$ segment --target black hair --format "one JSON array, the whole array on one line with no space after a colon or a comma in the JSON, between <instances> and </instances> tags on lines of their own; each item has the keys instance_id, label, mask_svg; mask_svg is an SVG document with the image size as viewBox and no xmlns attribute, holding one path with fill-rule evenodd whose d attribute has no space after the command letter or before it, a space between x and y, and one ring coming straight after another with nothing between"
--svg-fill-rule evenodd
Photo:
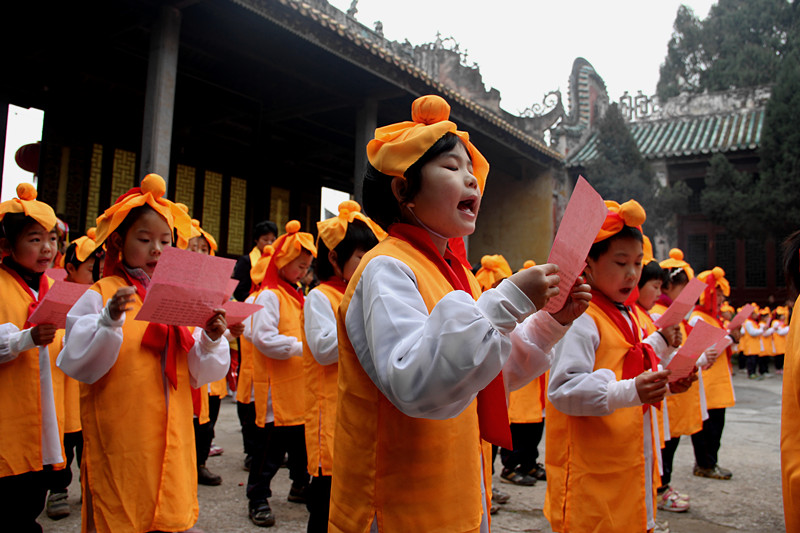
<instances>
[{"instance_id":1,"label":"black hair","mask_svg":"<svg viewBox=\"0 0 800 533\"><path fill-rule=\"evenodd\" d=\"M150 206L146 204L134 208L132 208L115 230L114 233L118 233L124 242L127 233L136 221L149 211L157 212ZM174 233L173 235L173 242L174 240Z\"/></svg>"},{"instance_id":2,"label":"black hair","mask_svg":"<svg viewBox=\"0 0 800 533\"><path fill-rule=\"evenodd\" d=\"M92 277L95 282L100 279L100 263L105 255L102 245L93 251L87 259L91 258L95 259L92 270ZM72 264L77 269L84 261L80 261L77 256L77 243L73 242L67 248L64 255L64 260L65 268L67 264Z\"/></svg>"},{"instance_id":3,"label":"black hair","mask_svg":"<svg viewBox=\"0 0 800 533\"><path fill-rule=\"evenodd\" d=\"M37 222L35 219L23 213L7 213L3 218L0 227L0 237L8 239L9 245L13 248L17 241L29 225Z\"/></svg>"},{"instance_id":4,"label":"black hair","mask_svg":"<svg viewBox=\"0 0 800 533\"><path fill-rule=\"evenodd\" d=\"M662 287L666 289L675 285L685 285L689 283L689 277L685 267L675 267L673 268L667 268L663 269L665 276Z\"/></svg>"},{"instance_id":5,"label":"black hair","mask_svg":"<svg viewBox=\"0 0 800 533\"><path fill-rule=\"evenodd\" d=\"M361 221L355 220L347 226L349 227L343 239L334 249L337 255L337 266L342 270L345 264L357 250L368 251L379 242L373 231L365 224ZM334 276L334 270L328 258L329 250L320 238L318 246L315 275L322 281L326 281Z\"/></svg>"},{"instance_id":6,"label":"black hair","mask_svg":"<svg viewBox=\"0 0 800 533\"><path fill-rule=\"evenodd\" d=\"M276 237L278 236L278 229L276 223L267 219L256 224L253 229L253 238L256 242L261 236L271 233Z\"/></svg>"},{"instance_id":7,"label":"black hair","mask_svg":"<svg viewBox=\"0 0 800 533\"><path fill-rule=\"evenodd\" d=\"M643 236L640 230L634 227L627 226L623 226L623 228L617 233L605 239L593 244L588 254L588 257L596 261L599 257L607 252L612 242L616 240L630 238L636 239L638 242L643 243Z\"/></svg>"},{"instance_id":8,"label":"black hair","mask_svg":"<svg viewBox=\"0 0 800 533\"><path fill-rule=\"evenodd\" d=\"M660 267L659 263L655 261L652 261L643 266L638 286L640 289L648 282L654 280L661 280L663 285L665 281L666 275L666 271Z\"/></svg>"},{"instance_id":9,"label":"black hair","mask_svg":"<svg viewBox=\"0 0 800 533\"><path fill-rule=\"evenodd\" d=\"M364 212L384 229L388 228L392 223L400 221L402 217L401 208L392 191L391 185L393 177L382 173L368 163L362 187L362 195ZM401 202L411 201L420 190L422 181L421 171L423 166L440 155L455 148L461 140L458 136L451 132L448 132L435 143L413 164L403 173L406 180L404 189L401 193Z\"/></svg>"},{"instance_id":10,"label":"black hair","mask_svg":"<svg viewBox=\"0 0 800 533\"><path fill-rule=\"evenodd\" d=\"M783 241L782 245L783 253L783 268L787 285L795 294L800 292L800 230L793 233Z\"/></svg>"}]
</instances>

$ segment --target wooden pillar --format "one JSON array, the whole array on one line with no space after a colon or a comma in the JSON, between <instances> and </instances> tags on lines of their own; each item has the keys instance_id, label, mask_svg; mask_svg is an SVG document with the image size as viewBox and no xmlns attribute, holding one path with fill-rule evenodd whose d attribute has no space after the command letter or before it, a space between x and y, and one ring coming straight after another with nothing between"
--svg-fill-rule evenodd
<instances>
[{"instance_id":1,"label":"wooden pillar","mask_svg":"<svg viewBox=\"0 0 800 533\"><path fill-rule=\"evenodd\" d=\"M145 101L140 179L146 174L154 172L169 180L171 144L180 32L181 14L177 8L165 6L160 10L158 19L154 25L151 37Z\"/></svg>"},{"instance_id":2,"label":"wooden pillar","mask_svg":"<svg viewBox=\"0 0 800 533\"><path fill-rule=\"evenodd\" d=\"M374 132L377 126L377 100L371 98L366 100L362 106L357 110L356 121L354 171L354 193L355 199L360 205L362 202L362 191L364 172L367 167L366 145L374 136Z\"/></svg>"}]
</instances>

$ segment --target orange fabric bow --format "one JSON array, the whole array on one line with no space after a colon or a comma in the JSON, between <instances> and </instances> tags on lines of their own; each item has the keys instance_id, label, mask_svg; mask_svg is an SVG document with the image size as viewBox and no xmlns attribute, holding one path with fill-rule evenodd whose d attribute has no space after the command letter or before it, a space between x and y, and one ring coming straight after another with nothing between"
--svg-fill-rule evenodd
<instances>
[{"instance_id":1,"label":"orange fabric bow","mask_svg":"<svg viewBox=\"0 0 800 533\"><path fill-rule=\"evenodd\" d=\"M317 222L318 236L329 250L334 250L339 243L343 240L347 232L348 226L356 220L359 220L369 227L381 242L388 234L377 224L361 212L361 207L356 201L348 200L339 204L338 209L339 211L338 216L327 219L323 221Z\"/></svg>"},{"instance_id":2,"label":"orange fabric bow","mask_svg":"<svg viewBox=\"0 0 800 533\"><path fill-rule=\"evenodd\" d=\"M596 237L594 241L596 243L609 238L618 233L626 226L637 228L641 230L641 225L646 221L646 214L644 208L636 201L632 199L622 204L612 201L604 201L609 211L601 229Z\"/></svg>"},{"instance_id":3,"label":"orange fabric bow","mask_svg":"<svg viewBox=\"0 0 800 533\"><path fill-rule=\"evenodd\" d=\"M20 183L16 189L17 197L5 202L0 203L0 222L7 213L21 213L32 218L50 232L56 226L57 220L54 210L46 203L36 200L38 193L32 184L28 183Z\"/></svg>"},{"instance_id":4,"label":"orange fabric bow","mask_svg":"<svg viewBox=\"0 0 800 533\"><path fill-rule=\"evenodd\" d=\"M475 277L481 286L483 291L493 288L496 283L501 280L511 276L513 273L506 259L501 254L495 255L484 255L481 260L481 268L476 272Z\"/></svg>"}]
</instances>

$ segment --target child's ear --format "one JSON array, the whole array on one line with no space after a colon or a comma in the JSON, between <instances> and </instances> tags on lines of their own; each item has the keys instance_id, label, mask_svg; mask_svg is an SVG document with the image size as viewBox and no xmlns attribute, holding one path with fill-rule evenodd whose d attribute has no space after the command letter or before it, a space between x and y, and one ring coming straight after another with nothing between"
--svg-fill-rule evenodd
<instances>
[{"instance_id":1,"label":"child's ear","mask_svg":"<svg viewBox=\"0 0 800 533\"><path fill-rule=\"evenodd\" d=\"M69 275L73 275L76 271L76 267L71 263L66 263L64 268Z\"/></svg>"},{"instance_id":2,"label":"child's ear","mask_svg":"<svg viewBox=\"0 0 800 533\"><path fill-rule=\"evenodd\" d=\"M119 233L115 231L108 238L112 241L112 245L116 247L117 249L121 250L122 248L123 243L121 235Z\"/></svg>"},{"instance_id":3,"label":"child's ear","mask_svg":"<svg viewBox=\"0 0 800 533\"><path fill-rule=\"evenodd\" d=\"M399 204L404 204L408 202L406 196L408 189L408 183L406 179L402 177L396 176L392 178L391 185L392 192Z\"/></svg>"},{"instance_id":4,"label":"child's ear","mask_svg":"<svg viewBox=\"0 0 800 533\"><path fill-rule=\"evenodd\" d=\"M328 259L331 264L331 265L335 265L338 266L338 255L336 251L331 249L328 253Z\"/></svg>"},{"instance_id":5,"label":"child's ear","mask_svg":"<svg viewBox=\"0 0 800 533\"><path fill-rule=\"evenodd\" d=\"M3 254L4 255L10 255L12 251L11 241L7 238L3 237L4 238L0 238L0 250Z\"/></svg>"}]
</instances>

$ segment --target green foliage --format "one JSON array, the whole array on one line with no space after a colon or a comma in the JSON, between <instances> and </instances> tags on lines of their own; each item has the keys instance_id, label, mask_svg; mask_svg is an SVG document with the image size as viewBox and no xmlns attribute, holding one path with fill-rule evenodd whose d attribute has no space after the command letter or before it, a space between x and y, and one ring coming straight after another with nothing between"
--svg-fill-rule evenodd
<instances>
[{"instance_id":1,"label":"green foliage","mask_svg":"<svg viewBox=\"0 0 800 533\"><path fill-rule=\"evenodd\" d=\"M732 234L745 235L762 232L762 217L758 215L758 197L753 175L738 172L723 154L717 153L711 157L705 180L706 187L701 191L701 207L704 214L714 223L724 227Z\"/></svg>"},{"instance_id":2,"label":"green foliage","mask_svg":"<svg viewBox=\"0 0 800 533\"><path fill-rule=\"evenodd\" d=\"M688 187L683 183L670 187L659 184L650 166L642 156L616 103L611 105L598 125L598 156L586 165L585 171L587 179L604 199L614 200L620 203L632 198L637 200L645 209L648 216L644 231L649 234L660 232L669 225L674 214L683 212L689 193Z\"/></svg>"},{"instance_id":3,"label":"green foliage","mask_svg":"<svg viewBox=\"0 0 800 533\"><path fill-rule=\"evenodd\" d=\"M780 237L800 228L800 90L800 28L800 21L792 34L791 44L782 61L772 93L766 108L766 115L760 150L760 176L758 187L761 210L765 215L767 228Z\"/></svg>"},{"instance_id":4,"label":"green foliage","mask_svg":"<svg viewBox=\"0 0 800 533\"><path fill-rule=\"evenodd\" d=\"M792 5L786 0L721 0L711 8L708 18L702 21L686 6L680 6L675 20L673 33L665 60L660 69L660 77L657 87L657 94L662 101L683 92L697 93L706 90L713 91L747 87L772 83L776 78L782 54L787 45L789 32L792 22Z\"/></svg>"}]
</instances>

